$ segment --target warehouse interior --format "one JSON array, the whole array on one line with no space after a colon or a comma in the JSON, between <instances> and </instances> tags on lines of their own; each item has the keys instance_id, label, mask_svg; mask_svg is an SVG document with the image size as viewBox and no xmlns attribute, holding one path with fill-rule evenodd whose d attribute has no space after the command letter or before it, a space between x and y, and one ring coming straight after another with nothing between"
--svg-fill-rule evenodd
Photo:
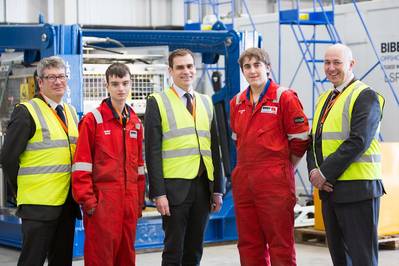
<instances>
[{"instance_id":1,"label":"warehouse interior","mask_svg":"<svg viewBox=\"0 0 399 266\"><path fill-rule=\"evenodd\" d=\"M211 96L218 120L220 151L226 188L221 211L211 215L206 232L202 265L240 265L233 200L231 190L231 172L237 160L229 126L229 101L248 86L237 62L241 52L250 47L261 47L270 54L273 80L296 91L311 124L318 95L331 87L323 71L323 55L329 44L342 43L351 48L356 64L354 71L356 77L368 84L385 98L384 114L379 135L382 148L382 178L386 193L381 200L379 227L379 266L399 265L399 123L395 122L399 113L399 34L397 30L399 23L399 2L395 0L165 0L35 0L0 0L0 144L2 143L9 119L15 105L32 98L35 92L34 72L38 61L45 56L58 55L67 61L69 79L65 102L73 104L80 116L95 108L107 95L104 85L104 72L115 61L127 63L132 74L132 94L129 102L141 119L144 115L147 97L152 93L161 91L171 83L168 73L167 57L176 48L187 48L194 52L197 71L195 90ZM309 181L306 161L303 157L296 171L295 177L297 200L295 215L296 255L298 265L333 265L327 248L319 198ZM6 182L0 170L0 265L16 265L21 245L20 220L15 215L15 203L11 202ZM152 202L147 199L144 213L138 224L136 241L137 265L160 265L163 236L161 220ZM84 229L82 222L78 222L75 229L74 260L73 265L84 265L83 254Z\"/></svg>"}]
</instances>

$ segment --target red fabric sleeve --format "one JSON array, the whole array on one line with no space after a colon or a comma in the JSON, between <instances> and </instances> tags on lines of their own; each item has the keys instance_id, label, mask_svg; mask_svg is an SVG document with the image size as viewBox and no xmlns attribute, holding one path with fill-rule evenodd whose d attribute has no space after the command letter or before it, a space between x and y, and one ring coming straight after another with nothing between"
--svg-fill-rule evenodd
<instances>
[{"instance_id":1,"label":"red fabric sleeve","mask_svg":"<svg viewBox=\"0 0 399 266\"><path fill-rule=\"evenodd\" d=\"M236 103L236 99L237 95L233 97L230 102L230 126L233 132L235 132L235 128L234 121L235 117L236 113L235 115Z\"/></svg>"},{"instance_id":2,"label":"red fabric sleeve","mask_svg":"<svg viewBox=\"0 0 399 266\"><path fill-rule=\"evenodd\" d=\"M140 174L139 173L137 182L138 188L138 211L139 217L141 217L142 208L144 207L145 195L145 185L146 181L145 174ZM138 137L137 141L138 145L138 167L143 169L144 167L143 152L142 146L143 140L143 128L141 124L140 128L138 132Z\"/></svg>"},{"instance_id":3,"label":"red fabric sleeve","mask_svg":"<svg viewBox=\"0 0 399 266\"><path fill-rule=\"evenodd\" d=\"M309 133L309 125L308 120L303 110L302 104L294 91L290 90L283 93L280 99L280 104L283 110L283 122L285 130L289 139L289 144L290 152L294 155L298 157L302 157L306 151L309 144L310 138L308 137Z\"/></svg>"},{"instance_id":4,"label":"red fabric sleeve","mask_svg":"<svg viewBox=\"0 0 399 266\"><path fill-rule=\"evenodd\" d=\"M81 163L93 164L93 154L94 148L95 130L96 124L94 116L90 113L83 117L83 118L79 124L79 136L77 142L76 149L74 157L74 168ZM93 186L92 171L74 170L72 174L72 191L74 199L81 205L82 205L84 210L87 211L97 206L97 198L93 190Z\"/></svg>"}]
</instances>

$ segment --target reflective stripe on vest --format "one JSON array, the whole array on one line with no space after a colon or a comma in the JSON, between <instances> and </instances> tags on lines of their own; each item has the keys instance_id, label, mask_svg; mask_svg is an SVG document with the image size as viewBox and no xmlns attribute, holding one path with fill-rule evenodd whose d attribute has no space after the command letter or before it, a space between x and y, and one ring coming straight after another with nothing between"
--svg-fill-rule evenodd
<instances>
[{"instance_id":1,"label":"reflective stripe on vest","mask_svg":"<svg viewBox=\"0 0 399 266\"><path fill-rule=\"evenodd\" d=\"M76 145L77 138L75 137L70 137L68 142L68 140L50 140L50 137L48 127L46 121L45 121L38 104L34 101L31 102L31 103L36 113L39 114L38 117L39 120L41 125L43 125L42 130L43 138L43 142L28 143L26 150L36 150L52 148L57 147L63 147L70 144L69 143L70 142ZM73 115L73 121L77 121L77 117ZM78 123L76 122L75 122L76 125Z\"/></svg>"},{"instance_id":2,"label":"reflective stripe on vest","mask_svg":"<svg viewBox=\"0 0 399 266\"><path fill-rule=\"evenodd\" d=\"M339 95L339 97L329 113L323 125L322 138L322 149L323 159L325 159L331 154L335 152L339 147L350 135L350 124L353 107L356 100L360 93L369 86L359 81L355 81ZM377 132L372 141L369 148L353 163L345 171L338 179L339 181L348 180L366 180L381 179L381 155L380 148L377 137L379 132ZM314 118L314 122L312 127L313 143L315 148L315 134L322 109L331 91L330 90L321 95L317 104ZM378 93L381 111L382 114L384 99ZM315 150L313 150L315 156Z\"/></svg>"},{"instance_id":3,"label":"reflective stripe on vest","mask_svg":"<svg viewBox=\"0 0 399 266\"><path fill-rule=\"evenodd\" d=\"M51 109L44 101L38 98L34 98L28 102L22 104L26 106L34 121L36 128L35 133L28 142L26 150L20 156L20 166L17 180L18 184L17 199L18 205L25 204L32 204L56 206L61 205L65 202L69 189L71 170L71 163L76 147L76 142L78 135L76 110L67 104L64 104L65 115L68 121L68 136L58 120L55 113Z\"/></svg>"},{"instance_id":4,"label":"reflective stripe on vest","mask_svg":"<svg viewBox=\"0 0 399 266\"><path fill-rule=\"evenodd\" d=\"M165 178L176 178L191 179L197 177L200 160L200 156L202 156L207 172L209 180L213 180L213 169L210 146L210 129L213 116L213 112L212 103L209 97L205 95L194 93L196 105L195 123L193 118L186 108L181 100L170 88L163 92L154 94L153 95L157 102L162 120L162 146L163 170Z\"/></svg>"},{"instance_id":5,"label":"reflective stripe on vest","mask_svg":"<svg viewBox=\"0 0 399 266\"><path fill-rule=\"evenodd\" d=\"M188 148L184 149L174 150L164 151L162 152L163 158L170 158L186 156L193 155L198 155L198 148ZM207 156L211 156L211 152L208 150L202 150L199 152L203 155Z\"/></svg>"},{"instance_id":6,"label":"reflective stripe on vest","mask_svg":"<svg viewBox=\"0 0 399 266\"><path fill-rule=\"evenodd\" d=\"M38 174L57 173L70 172L71 170L71 165L69 164L67 165L59 165L45 166L25 167L20 169L18 173L20 174L18 175L27 175Z\"/></svg>"}]
</instances>

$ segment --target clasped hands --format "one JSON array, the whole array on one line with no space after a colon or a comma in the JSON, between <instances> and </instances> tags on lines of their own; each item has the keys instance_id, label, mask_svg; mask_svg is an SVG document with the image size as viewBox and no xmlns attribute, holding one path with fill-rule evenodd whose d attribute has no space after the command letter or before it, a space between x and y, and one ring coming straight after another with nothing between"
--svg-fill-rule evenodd
<instances>
[{"instance_id":1,"label":"clasped hands","mask_svg":"<svg viewBox=\"0 0 399 266\"><path fill-rule=\"evenodd\" d=\"M320 190L323 190L328 192L332 192L333 190L333 185L326 180L321 173L319 169L315 168L310 173L310 180L311 184Z\"/></svg>"}]
</instances>

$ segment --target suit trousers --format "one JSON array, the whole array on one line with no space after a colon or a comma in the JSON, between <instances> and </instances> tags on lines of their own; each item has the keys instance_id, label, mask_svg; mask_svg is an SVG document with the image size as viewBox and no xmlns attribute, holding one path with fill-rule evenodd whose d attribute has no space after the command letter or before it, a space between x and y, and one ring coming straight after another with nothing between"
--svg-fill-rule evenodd
<instances>
[{"instance_id":1,"label":"suit trousers","mask_svg":"<svg viewBox=\"0 0 399 266\"><path fill-rule=\"evenodd\" d=\"M326 200L322 200L322 212L325 226L328 245L334 266L378 266L378 235L377 231L379 212L380 198L375 198L357 202L341 203L334 202L331 196Z\"/></svg>"},{"instance_id":2,"label":"suit trousers","mask_svg":"<svg viewBox=\"0 0 399 266\"><path fill-rule=\"evenodd\" d=\"M163 229L165 233L164 246L162 257L162 266L176 266L185 265L183 266L199 265L203 251L204 232L209 218L210 206L210 198L209 183L207 179L206 172L202 176L198 177L191 181L189 193L186 198L180 205L169 205L171 216L163 216Z\"/></svg>"},{"instance_id":3,"label":"suit trousers","mask_svg":"<svg viewBox=\"0 0 399 266\"><path fill-rule=\"evenodd\" d=\"M47 221L24 219L22 219L22 237L23 237L21 253L18 262L18 266L42 266L44 263L47 256L48 258L48 266L71 266L72 264L75 223L75 206L68 201L63 207L63 209L60 215L57 219Z\"/></svg>"}]
</instances>

